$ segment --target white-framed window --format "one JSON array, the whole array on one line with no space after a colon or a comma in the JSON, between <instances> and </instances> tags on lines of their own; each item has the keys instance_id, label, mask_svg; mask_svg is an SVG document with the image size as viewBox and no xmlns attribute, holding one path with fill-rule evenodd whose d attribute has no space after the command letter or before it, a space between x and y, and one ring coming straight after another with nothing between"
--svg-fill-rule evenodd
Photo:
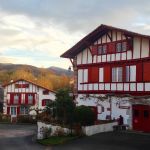
<instances>
[{"instance_id":1,"label":"white-framed window","mask_svg":"<svg viewBox=\"0 0 150 150\"><path fill-rule=\"evenodd\" d=\"M122 42L122 50L123 52L127 50L127 42Z\"/></svg>"},{"instance_id":2,"label":"white-framed window","mask_svg":"<svg viewBox=\"0 0 150 150\"><path fill-rule=\"evenodd\" d=\"M123 80L123 67L113 67L112 70L112 82L122 82Z\"/></svg>"},{"instance_id":3,"label":"white-framed window","mask_svg":"<svg viewBox=\"0 0 150 150\"><path fill-rule=\"evenodd\" d=\"M99 68L99 82L104 82L104 68Z\"/></svg>"},{"instance_id":4,"label":"white-framed window","mask_svg":"<svg viewBox=\"0 0 150 150\"><path fill-rule=\"evenodd\" d=\"M28 104L33 104L33 95L32 94L28 94Z\"/></svg>"},{"instance_id":5,"label":"white-framed window","mask_svg":"<svg viewBox=\"0 0 150 150\"><path fill-rule=\"evenodd\" d=\"M136 80L136 65L131 65L133 66L126 66L126 82L135 82Z\"/></svg>"},{"instance_id":6,"label":"white-framed window","mask_svg":"<svg viewBox=\"0 0 150 150\"><path fill-rule=\"evenodd\" d=\"M14 104L18 104L19 102L19 94L15 94L14 97Z\"/></svg>"},{"instance_id":7,"label":"white-framed window","mask_svg":"<svg viewBox=\"0 0 150 150\"><path fill-rule=\"evenodd\" d=\"M11 115L16 115L16 107L11 107Z\"/></svg>"},{"instance_id":8,"label":"white-framed window","mask_svg":"<svg viewBox=\"0 0 150 150\"><path fill-rule=\"evenodd\" d=\"M20 109L20 114L23 115L27 115L29 112L29 108L24 106L21 106Z\"/></svg>"}]
</instances>

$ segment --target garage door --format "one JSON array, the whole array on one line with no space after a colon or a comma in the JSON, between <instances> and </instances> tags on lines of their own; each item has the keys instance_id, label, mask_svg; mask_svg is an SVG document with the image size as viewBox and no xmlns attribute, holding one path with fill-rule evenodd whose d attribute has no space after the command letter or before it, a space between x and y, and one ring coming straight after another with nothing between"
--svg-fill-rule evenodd
<instances>
[{"instance_id":1,"label":"garage door","mask_svg":"<svg viewBox=\"0 0 150 150\"><path fill-rule=\"evenodd\" d=\"M150 132L150 106L148 105L134 105L132 106L133 110L132 108L133 112L133 129L139 131Z\"/></svg>"}]
</instances>

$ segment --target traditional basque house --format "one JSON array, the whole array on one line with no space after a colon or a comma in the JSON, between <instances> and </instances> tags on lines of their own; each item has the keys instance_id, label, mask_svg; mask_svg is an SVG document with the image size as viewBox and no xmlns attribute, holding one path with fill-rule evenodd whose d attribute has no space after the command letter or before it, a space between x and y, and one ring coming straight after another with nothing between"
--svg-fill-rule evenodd
<instances>
[{"instance_id":1,"label":"traditional basque house","mask_svg":"<svg viewBox=\"0 0 150 150\"><path fill-rule=\"evenodd\" d=\"M97 118L102 120L109 119L117 119L121 114L124 118L124 123L128 125L135 130L150 131L150 65L150 36L144 35L126 30L110 26L104 25L100 25L99 27L82 39L70 49L60 56L65 58L69 58L73 66L75 82L74 93L76 97L76 101L78 105L85 105L93 107L97 113Z\"/></svg>"},{"instance_id":2,"label":"traditional basque house","mask_svg":"<svg viewBox=\"0 0 150 150\"><path fill-rule=\"evenodd\" d=\"M42 86L27 80L23 79L18 79L20 80L12 81L10 83L3 85L4 89L4 100L3 113L6 114L11 115L11 119L15 118L19 115L36 115L36 113L35 109L41 110L44 109L47 104L50 103L55 100L55 92ZM32 111L29 110L33 109L32 110Z\"/></svg>"}]
</instances>

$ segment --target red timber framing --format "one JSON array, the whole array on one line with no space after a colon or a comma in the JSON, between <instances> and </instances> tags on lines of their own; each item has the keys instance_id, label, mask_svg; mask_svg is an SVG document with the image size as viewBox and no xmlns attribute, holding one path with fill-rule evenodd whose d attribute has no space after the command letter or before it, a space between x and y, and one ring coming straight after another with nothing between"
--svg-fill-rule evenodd
<instances>
[{"instance_id":1,"label":"red timber framing","mask_svg":"<svg viewBox=\"0 0 150 150\"><path fill-rule=\"evenodd\" d=\"M77 57L77 70L88 69L88 81L79 83L83 87L79 89L78 93L108 93L112 92L121 93L144 94L150 94L150 87L146 88L146 84L150 84L150 70L148 66L150 65L150 36L143 35L122 29L110 26L104 25L99 26L99 27L82 39L75 45L65 53L61 55L61 57L73 59L75 57ZM122 81L116 82L112 82L112 68L116 67L122 67ZM129 74L132 72L131 67L136 66L135 71L136 77L135 81L131 80L130 74L127 82L126 78L127 74L126 66L129 66ZM103 68L103 81L99 82L100 73L99 68ZM145 38L147 41L146 49L146 53L142 51L146 48L143 43ZM122 84L123 87L120 90L118 84ZM125 86L125 84L128 84L128 90ZM103 83L104 89L100 88ZM84 72L82 75L82 79L84 79ZM134 84L134 91L131 86ZM142 90L139 89L139 85L141 86ZM112 86L113 83L116 87ZM136 42L138 42L137 44L136 46ZM78 60L79 57L79 62ZM97 87L98 84L98 89Z\"/></svg>"}]
</instances>

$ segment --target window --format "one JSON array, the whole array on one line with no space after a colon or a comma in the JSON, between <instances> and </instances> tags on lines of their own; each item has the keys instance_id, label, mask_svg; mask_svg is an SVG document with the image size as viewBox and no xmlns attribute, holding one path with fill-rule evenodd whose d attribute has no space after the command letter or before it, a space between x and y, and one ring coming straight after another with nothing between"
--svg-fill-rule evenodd
<instances>
[{"instance_id":1,"label":"window","mask_svg":"<svg viewBox=\"0 0 150 150\"><path fill-rule=\"evenodd\" d=\"M28 104L33 104L33 95L32 94L28 94Z\"/></svg>"},{"instance_id":2,"label":"window","mask_svg":"<svg viewBox=\"0 0 150 150\"><path fill-rule=\"evenodd\" d=\"M19 102L19 94L14 94L14 104L18 104Z\"/></svg>"},{"instance_id":3,"label":"window","mask_svg":"<svg viewBox=\"0 0 150 150\"><path fill-rule=\"evenodd\" d=\"M15 88L29 88L29 84L15 84Z\"/></svg>"},{"instance_id":4,"label":"window","mask_svg":"<svg viewBox=\"0 0 150 150\"><path fill-rule=\"evenodd\" d=\"M121 52L122 50L122 45L121 47L122 44L121 43L117 43L116 46L116 50L117 52Z\"/></svg>"},{"instance_id":5,"label":"window","mask_svg":"<svg viewBox=\"0 0 150 150\"><path fill-rule=\"evenodd\" d=\"M43 93L43 95L48 95L49 93L49 91L48 90L44 90Z\"/></svg>"},{"instance_id":6,"label":"window","mask_svg":"<svg viewBox=\"0 0 150 150\"><path fill-rule=\"evenodd\" d=\"M106 54L107 46L108 45L101 45L99 46L98 47L98 55L102 54Z\"/></svg>"},{"instance_id":7,"label":"window","mask_svg":"<svg viewBox=\"0 0 150 150\"><path fill-rule=\"evenodd\" d=\"M11 107L11 115L16 115L16 107Z\"/></svg>"},{"instance_id":8,"label":"window","mask_svg":"<svg viewBox=\"0 0 150 150\"><path fill-rule=\"evenodd\" d=\"M123 42L118 42L116 45L116 52L123 52L127 51L127 42L125 41Z\"/></svg>"},{"instance_id":9,"label":"window","mask_svg":"<svg viewBox=\"0 0 150 150\"><path fill-rule=\"evenodd\" d=\"M112 69L112 82L122 82L123 80L123 68L121 67L115 67L113 68Z\"/></svg>"},{"instance_id":10,"label":"window","mask_svg":"<svg viewBox=\"0 0 150 150\"><path fill-rule=\"evenodd\" d=\"M126 82L135 82L136 80L136 66L134 65L132 66L126 66Z\"/></svg>"},{"instance_id":11,"label":"window","mask_svg":"<svg viewBox=\"0 0 150 150\"><path fill-rule=\"evenodd\" d=\"M29 111L29 108L24 106L21 106L20 109L20 114L23 115L27 115Z\"/></svg>"},{"instance_id":12,"label":"window","mask_svg":"<svg viewBox=\"0 0 150 150\"><path fill-rule=\"evenodd\" d=\"M52 103L52 100L48 99L43 99L42 102L42 106L44 106L48 105Z\"/></svg>"},{"instance_id":13,"label":"window","mask_svg":"<svg viewBox=\"0 0 150 150\"><path fill-rule=\"evenodd\" d=\"M104 82L104 68L99 68L99 82Z\"/></svg>"},{"instance_id":14,"label":"window","mask_svg":"<svg viewBox=\"0 0 150 150\"><path fill-rule=\"evenodd\" d=\"M127 42L123 42L122 45L122 50L123 52L127 50Z\"/></svg>"}]
</instances>

